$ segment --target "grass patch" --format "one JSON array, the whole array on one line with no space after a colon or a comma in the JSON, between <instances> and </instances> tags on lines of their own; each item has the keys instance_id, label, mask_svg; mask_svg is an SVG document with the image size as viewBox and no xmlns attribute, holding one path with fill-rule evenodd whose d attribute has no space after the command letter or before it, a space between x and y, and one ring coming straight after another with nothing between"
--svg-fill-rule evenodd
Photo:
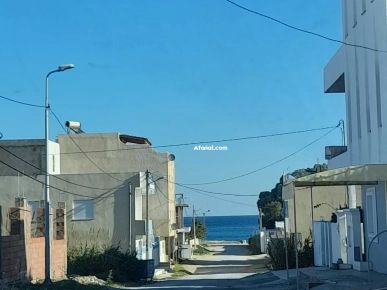
<instances>
[{"instance_id":1,"label":"grass patch","mask_svg":"<svg viewBox=\"0 0 387 290\"><path fill-rule=\"evenodd\" d=\"M191 274L180 264L175 264L173 268L173 273L171 277L174 278L178 278L186 276Z\"/></svg>"},{"instance_id":2,"label":"grass patch","mask_svg":"<svg viewBox=\"0 0 387 290\"><path fill-rule=\"evenodd\" d=\"M119 246L113 246L81 245L77 247L71 247L68 251L68 275L89 276L94 276L111 284L116 283L138 282L142 266L141 262L136 257L136 253L128 251L125 252L121 250Z\"/></svg>"},{"instance_id":3,"label":"grass patch","mask_svg":"<svg viewBox=\"0 0 387 290\"><path fill-rule=\"evenodd\" d=\"M194 255L206 255L212 252L209 251L211 250L209 250L206 248L202 246L197 246L197 250L196 248L193 252Z\"/></svg>"},{"instance_id":4,"label":"grass patch","mask_svg":"<svg viewBox=\"0 0 387 290\"><path fill-rule=\"evenodd\" d=\"M209 244L205 243L201 244L202 247L209 247Z\"/></svg>"}]
</instances>

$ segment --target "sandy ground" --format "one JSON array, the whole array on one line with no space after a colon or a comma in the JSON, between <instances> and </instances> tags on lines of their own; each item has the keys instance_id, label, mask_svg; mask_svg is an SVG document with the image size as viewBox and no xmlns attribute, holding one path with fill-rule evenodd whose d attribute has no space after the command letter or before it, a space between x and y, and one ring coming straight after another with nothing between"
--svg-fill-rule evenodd
<instances>
[{"instance_id":1,"label":"sandy ground","mask_svg":"<svg viewBox=\"0 0 387 290\"><path fill-rule=\"evenodd\" d=\"M211 245L207 248L212 252L208 255L194 256L194 258L183 266L194 274L177 279L172 279L158 282L141 288L145 289L178 289L182 290L195 288L200 289L214 288L219 289L286 289L279 285L274 286L280 279L268 271L267 266L269 259L264 255L250 255L246 245L236 244L219 244ZM262 288L265 284L269 288Z\"/></svg>"}]
</instances>

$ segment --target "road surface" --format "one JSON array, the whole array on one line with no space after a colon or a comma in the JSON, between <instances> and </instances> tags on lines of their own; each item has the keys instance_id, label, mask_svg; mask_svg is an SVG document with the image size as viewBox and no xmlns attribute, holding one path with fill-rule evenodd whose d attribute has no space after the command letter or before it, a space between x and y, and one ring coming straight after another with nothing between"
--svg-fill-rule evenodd
<instances>
[{"instance_id":1,"label":"road surface","mask_svg":"<svg viewBox=\"0 0 387 290\"><path fill-rule=\"evenodd\" d=\"M280 284L279 278L269 272L267 268L268 258L264 255L250 255L246 245L236 244L219 244L215 245L211 245L207 248L212 252L208 255L198 256L194 256L194 259L190 261L189 265L184 265L189 271L195 273L178 279L171 279L154 283L140 288L145 289L177 289L181 290L190 289L214 289L218 290L227 289L268 289L272 290L281 289L286 289L282 280ZM265 284L268 288L262 288Z\"/></svg>"}]
</instances>

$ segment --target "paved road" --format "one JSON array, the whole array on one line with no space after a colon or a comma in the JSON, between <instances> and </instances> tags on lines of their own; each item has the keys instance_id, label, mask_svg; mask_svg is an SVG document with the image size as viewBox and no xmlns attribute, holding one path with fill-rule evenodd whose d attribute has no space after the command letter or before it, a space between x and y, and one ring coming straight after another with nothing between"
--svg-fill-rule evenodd
<instances>
[{"instance_id":1,"label":"paved road","mask_svg":"<svg viewBox=\"0 0 387 290\"><path fill-rule=\"evenodd\" d=\"M177 289L181 290L190 289L214 289L218 290L225 289L260 289L265 284L271 287L267 288L271 290L280 289L284 289L282 280L278 285L279 278L270 273L267 268L268 259L263 255L253 256L249 254L246 245L234 244L224 244L220 245L213 245L209 247L211 255L197 256L186 267L195 274L187 276L178 279L174 279L156 282L141 289Z\"/></svg>"}]
</instances>

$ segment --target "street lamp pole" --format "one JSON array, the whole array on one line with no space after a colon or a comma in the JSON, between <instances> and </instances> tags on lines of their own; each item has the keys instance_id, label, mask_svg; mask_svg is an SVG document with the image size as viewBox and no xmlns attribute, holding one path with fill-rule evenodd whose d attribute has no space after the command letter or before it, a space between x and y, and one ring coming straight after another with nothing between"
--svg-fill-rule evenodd
<instances>
[{"instance_id":1,"label":"street lamp pole","mask_svg":"<svg viewBox=\"0 0 387 290\"><path fill-rule=\"evenodd\" d=\"M203 224L205 228L205 217L206 213L210 212L210 210L209 210L203 213Z\"/></svg>"},{"instance_id":2,"label":"street lamp pole","mask_svg":"<svg viewBox=\"0 0 387 290\"><path fill-rule=\"evenodd\" d=\"M49 113L50 109L49 102L49 76L54 73L58 72L62 72L66 70L74 68L74 64L68 64L57 67L59 68L50 72L46 75L45 90L45 151L46 155L45 182L45 211L44 211L45 229L45 283L51 283L51 242L50 219L50 188L49 181L50 183L49 170Z\"/></svg>"}]
</instances>

